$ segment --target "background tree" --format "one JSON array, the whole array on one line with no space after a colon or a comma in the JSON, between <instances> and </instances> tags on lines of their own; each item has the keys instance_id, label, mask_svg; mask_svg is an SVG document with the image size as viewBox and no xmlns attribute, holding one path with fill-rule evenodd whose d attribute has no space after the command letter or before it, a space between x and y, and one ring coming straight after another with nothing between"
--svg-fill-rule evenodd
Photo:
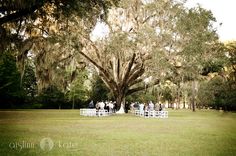
<instances>
[{"instance_id":1,"label":"background tree","mask_svg":"<svg viewBox=\"0 0 236 156\"><path fill-rule=\"evenodd\" d=\"M38 91L42 91L48 88L54 88L48 90L61 90L65 95L66 88L76 76L74 73L82 66L81 61L73 62L77 56L75 54L69 43L71 42L64 42L72 39L67 39L68 33L72 33L74 28L82 34L89 34L94 26L98 17L106 18L107 9L111 6L117 4L118 1L114 0L98 1L64 1L58 0L54 1L44 0L43 1L39 0L31 1L22 0L16 1L7 0L5 1L1 1L0 6L0 50L2 54L6 50L11 51L13 57L16 57L17 67L21 74L20 79L20 84L26 86L23 81L28 79L28 74L25 78L24 76L29 65L27 60L30 58L32 62L36 77L38 87ZM69 73L67 70L69 66L73 66Z\"/></svg>"},{"instance_id":2,"label":"background tree","mask_svg":"<svg viewBox=\"0 0 236 156\"><path fill-rule=\"evenodd\" d=\"M23 95L24 97L23 91L20 85L20 74L17 69L15 57L9 52L5 52L3 55L1 52L0 57L0 103L1 103L0 107L3 108L14 108L17 101L18 103L18 105L23 104Z\"/></svg>"},{"instance_id":3,"label":"background tree","mask_svg":"<svg viewBox=\"0 0 236 156\"><path fill-rule=\"evenodd\" d=\"M198 96L199 105L203 106L212 107L218 109L231 110L235 110L235 104L234 106L235 100L235 71L233 67L235 63L235 59L234 54L235 50L234 41L223 44L220 44L213 48L218 49L217 53L218 57L215 57L215 59L208 63L204 64L203 73L201 73L207 77L207 78L200 86Z\"/></svg>"},{"instance_id":4,"label":"background tree","mask_svg":"<svg viewBox=\"0 0 236 156\"><path fill-rule=\"evenodd\" d=\"M90 95L90 87L92 86L89 86L88 81L86 81L88 78L88 72L85 70L81 70L83 71L79 71L79 73L76 77L74 81L68 86L68 90L66 94L68 98L69 102L70 100L72 104L72 109L76 108L87 107L86 105L85 105L89 98L90 98L89 93Z\"/></svg>"},{"instance_id":5,"label":"background tree","mask_svg":"<svg viewBox=\"0 0 236 156\"><path fill-rule=\"evenodd\" d=\"M56 109L55 108L61 109L61 108L65 103L65 98L64 93L59 90L56 86L48 86L48 87L43 89L40 93L38 97L38 102L43 105L41 105L41 108L45 108L47 109L52 108Z\"/></svg>"},{"instance_id":6,"label":"background tree","mask_svg":"<svg viewBox=\"0 0 236 156\"><path fill-rule=\"evenodd\" d=\"M94 102L100 102L106 100L115 100L110 96L110 92L106 85L104 83L98 75L94 74L92 82L92 88L90 97L93 101L94 99Z\"/></svg>"},{"instance_id":7,"label":"background tree","mask_svg":"<svg viewBox=\"0 0 236 156\"><path fill-rule=\"evenodd\" d=\"M38 94L37 87L37 82L36 80L34 68L32 64L28 64L26 67L24 76L23 78L21 87L22 87L24 95L26 96L25 99L26 97L24 104L25 102L28 106L29 105L35 101L36 100L37 92Z\"/></svg>"},{"instance_id":8,"label":"background tree","mask_svg":"<svg viewBox=\"0 0 236 156\"><path fill-rule=\"evenodd\" d=\"M201 76L200 74L202 70L204 62L208 62L215 58L214 53L211 49L217 42L217 35L214 28L212 24L215 20L211 12L204 9L198 6L198 7L190 9L182 9L174 13L176 14L175 20L172 20L172 24L167 25L166 27L162 28L164 32L168 29L169 34L162 34L165 36L169 35L162 41L166 44L163 49L164 56L169 64L165 74L167 79L171 80L173 82L177 85L177 92L176 96L177 102L177 107L179 107L180 100L183 93L181 93L180 89L183 84L188 81L192 81L192 107L193 111L195 110L196 92L197 87L196 83ZM167 17L167 19L171 20L171 17Z\"/></svg>"},{"instance_id":9,"label":"background tree","mask_svg":"<svg viewBox=\"0 0 236 156\"><path fill-rule=\"evenodd\" d=\"M227 81L228 90L227 99L227 104L228 104L230 109L232 110L236 110L236 104L235 106L236 100L236 66L236 41L232 41L228 43L226 43L226 55L228 59L228 61L227 65L224 69L224 73L223 74Z\"/></svg>"},{"instance_id":10,"label":"background tree","mask_svg":"<svg viewBox=\"0 0 236 156\"><path fill-rule=\"evenodd\" d=\"M64 41L68 39L64 37L69 35L67 34L72 32L75 27L71 26L76 24L76 30L88 35L94 26L99 15L105 19L107 10L110 6L117 4L118 1L114 0L98 1L63 1L59 0L53 1L45 0L41 1L41 0L30 1L22 0L15 2L8 0L7 1L1 2L0 9L1 14L0 19L1 50L7 49L11 49L17 57L18 68L21 73L21 79L23 78L25 67L25 62L29 55L33 56L35 58L36 76L39 83L39 91L43 88L47 87L48 83L51 83L52 77L56 73L60 73L53 69L63 65L65 66L69 64L64 61L70 61L75 57L69 43Z\"/></svg>"}]
</instances>

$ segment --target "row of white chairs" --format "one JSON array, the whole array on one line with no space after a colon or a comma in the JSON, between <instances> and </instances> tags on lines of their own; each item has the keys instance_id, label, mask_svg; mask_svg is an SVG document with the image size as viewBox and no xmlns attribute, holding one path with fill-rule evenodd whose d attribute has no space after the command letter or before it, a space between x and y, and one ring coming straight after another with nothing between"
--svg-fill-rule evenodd
<instances>
[{"instance_id":1,"label":"row of white chairs","mask_svg":"<svg viewBox=\"0 0 236 156\"><path fill-rule=\"evenodd\" d=\"M138 116L148 118L168 118L168 111L154 111L156 110L150 111L146 111L142 110L144 111L136 110L134 111L136 112L134 112L136 116Z\"/></svg>"},{"instance_id":2,"label":"row of white chairs","mask_svg":"<svg viewBox=\"0 0 236 156\"><path fill-rule=\"evenodd\" d=\"M110 113L106 110L99 110L93 109L89 109L85 108L87 109L80 109L80 115L85 116L107 116L111 114L112 113Z\"/></svg>"}]
</instances>

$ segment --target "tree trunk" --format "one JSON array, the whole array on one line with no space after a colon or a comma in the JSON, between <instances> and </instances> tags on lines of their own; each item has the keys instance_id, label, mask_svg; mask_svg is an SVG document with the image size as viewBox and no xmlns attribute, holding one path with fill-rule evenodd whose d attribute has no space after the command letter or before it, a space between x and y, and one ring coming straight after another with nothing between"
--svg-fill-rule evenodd
<instances>
[{"instance_id":1,"label":"tree trunk","mask_svg":"<svg viewBox=\"0 0 236 156\"><path fill-rule=\"evenodd\" d=\"M177 109L180 109L180 85L178 83L177 94Z\"/></svg>"},{"instance_id":2,"label":"tree trunk","mask_svg":"<svg viewBox=\"0 0 236 156\"><path fill-rule=\"evenodd\" d=\"M184 95L183 102L183 109L186 109L186 99Z\"/></svg>"},{"instance_id":3,"label":"tree trunk","mask_svg":"<svg viewBox=\"0 0 236 156\"><path fill-rule=\"evenodd\" d=\"M192 111L195 112L196 111L195 108L195 95L196 97L195 93L196 95L195 86L196 86L194 81L192 81L192 103L191 101L192 105Z\"/></svg>"},{"instance_id":4,"label":"tree trunk","mask_svg":"<svg viewBox=\"0 0 236 156\"><path fill-rule=\"evenodd\" d=\"M158 93L157 96L157 102L160 103L161 99L160 97L162 96Z\"/></svg>"},{"instance_id":5,"label":"tree trunk","mask_svg":"<svg viewBox=\"0 0 236 156\"><path fill-rule=\"evenodd\" d=\"M75 103L74 91L73 92L72 106L72 109L74 109Z\"/></svg>"},{"instance_id":6,"label":"tree trunk","mask_svg":"<svg viewBox=\"0 0 236 156\"><path fill-rule=\"evenodd\" d=\"M124 95L122 94L118 94L118 96L114 98L116 98L117 111L118 110L119 110L121 106L121 102L122 103L124 99Z\"/></svg>"}]
</instances>

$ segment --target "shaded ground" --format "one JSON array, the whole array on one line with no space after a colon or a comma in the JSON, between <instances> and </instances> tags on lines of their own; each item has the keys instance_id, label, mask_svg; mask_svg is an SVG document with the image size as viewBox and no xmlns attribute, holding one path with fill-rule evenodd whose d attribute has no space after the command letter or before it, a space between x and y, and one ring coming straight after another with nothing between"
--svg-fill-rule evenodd
<instances>
[{"instance_id":1,"label":"shaded ground","mask_svg":"<svg viewBox=\"0 0 236 156\"><path fill-rule=\"evenodd\" d=\"M196 156L203 155L236 155L236 113L222 113L215 111L198 111L194 113L188 110L180 110L174 111L170 110L168 119L149 119L137 117L132 114L124 115L117 115L106 117L83 117L79 115L79 110L18 110L16 111L0 111L0 155L80 155L85 156L102 155L113 156L126 155L167 155L165 156L176 155ZM54 145L51 150L47 149L42 150L40 146L40 141L44 138L49 138L53 141Z\"/></svg>"}]
</instances>

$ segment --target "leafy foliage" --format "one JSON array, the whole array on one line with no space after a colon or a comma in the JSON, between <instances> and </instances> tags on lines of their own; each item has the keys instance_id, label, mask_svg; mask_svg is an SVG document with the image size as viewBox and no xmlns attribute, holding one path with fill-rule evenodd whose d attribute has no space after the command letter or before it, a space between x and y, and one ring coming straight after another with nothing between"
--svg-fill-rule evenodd
<instances>
[{"instance_id":1,"label":"leafy foliage","mask_svg":"<svg viewBox=\"0 0 236 156\"><path fill-rule=\"evenodd\" d=\"M72 103L72 108L78 108L85 107L85 105L88 101L90 97L89 98L90 92L90 81L88 79L88 73L85 69L84 71L80 71L77 75L75 79L70 85L67 93L66 94L67 97L70 103Z\"/></svg>"},{"instance_id":2,"label":"leafy foliage","mask_svg":"<svg viewBox=\"0 0 236 156\"><path fill-rule=\"evenodd\" d=\"M0 106L1 108L14 107L17 101L20 104L24 103L23 102L22 98L23 94L20 84L20 74L17 69L16 65L16 61L14 57L8 52L7 52L3 54L0 54L0 101L1 105Z\"/></svg>"},{"instance_id":3,"label":"leafy foliage","mask_svg":"<svg viewBox=\"0 0 236 156\"><path fill-rule=\"evenodd\" d=\"M127 96L128 100L139 100L144 102L151 100L161 102L169 101L178 103L191 101L194 107L197 98L197 106L211 106L217 108L222 107L226 110L235 109L236 75L235 56L235 41L224 44L218 42L218 38L213 24L216 20L211 12L199 6L191 9L185 8L184 1L177 1L155 0L150 1L136 0L103 0L82 0L78 1L70 0L35 0L31 1L25 0L14 1L10 0L0 1L0 55L0 91L1 107L13 107L18 102L19 108L24 103L43 103L43 108L71 108L71 102L73 108L82 106L90 98L96 101L115 98L118 104L128 95L136 93L132 96ZM98 22L104 22L109 29L109 34L101 40L91 40L91 32ZM98 77L93 77L91 90L87 83L90 78L84 69L90 63L94 65ZM147 77L153 85L159 83L158 87L150 88L150 83L144 83Z\"/></svg>"},{"instance_id":4,"label":"leafy foliage","mask_svg":"<svg viewBox=\"0 0 236 156\"><path fill-rule=\"evenodd\" d=\"M111 99L110 95L108 94L110 93L109 90L101 79L102 78L99 78L96 74L93 79L92 86L92 88L90 97L93 101L94 99L94 102L98 102L106 100Z\"/></svg>"},{"instance_id":5,"label":"leafy foliage","mask_svg":"<svg viewBox=\"0 0 236 156\"><path fill-rule=\"evenodd\" d=\"M218 109L221 108L225 110L236 110L236 99L235 95L236 91L236 87L235 86L233 87L230 86L228 81L226 81L223 77L218 75L210 80L210 81L202 83L199 89L198 94L198 104L201 106L208 106L213 107Z\"/></svg>"},{"instance_id":6,"label":"leafy foliage","mask_svg":"<svg viewBox=\"0 0 236 156\"><path fill-rule=\"evenodd\" d=\"M62 104L65 102L65 98L64 95L57 87L53 86L49 86L48 88L43 89L43 90L39 95L38 99L39 103L43 104L42 105L42 108L61 108Z\"/></svg>"}]
</instances>

